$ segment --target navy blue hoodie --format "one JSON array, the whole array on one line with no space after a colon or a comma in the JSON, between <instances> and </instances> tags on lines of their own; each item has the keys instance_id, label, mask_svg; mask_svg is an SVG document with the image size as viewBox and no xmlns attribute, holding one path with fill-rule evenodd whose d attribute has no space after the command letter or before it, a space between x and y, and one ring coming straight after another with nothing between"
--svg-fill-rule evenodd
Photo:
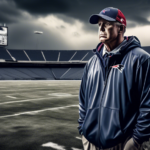
<instances>
[{"instance_id":1,"label":"navy blue hoodie","mask_svg":"<svg viewBox=\"0 0 150 150\"><path fill-rule=\"evenodd\" d=\"M119 48L117 52L112 55L108 57L108 65L105 67L101 52L102 48L102 43L98 44L97 48L93 51L95 54L88 62L85 67L80 87L79 94L79 117L78 121L79 125L78 129L80 134L82 133L88 141L92 143L96 146L100 148L108 148L112 147L125 140L128 136L132 136L137 142L141 144L143 142L148 140L150 136L150 55L145 51L141 47L139 40L136 37L132 36L127 38L127 42Z\"/></svg>"}]
</instances>

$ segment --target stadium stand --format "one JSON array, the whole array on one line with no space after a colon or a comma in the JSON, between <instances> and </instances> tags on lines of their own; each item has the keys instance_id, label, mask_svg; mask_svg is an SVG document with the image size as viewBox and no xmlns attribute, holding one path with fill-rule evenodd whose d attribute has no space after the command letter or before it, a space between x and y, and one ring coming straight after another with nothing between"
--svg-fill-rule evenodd
<instances>
[{"instance_id":1,"label":"stadium stand","mask_svg":"<svg viewBox=\"0 0 150 150\"><path fill-rule=\"evenodd\" d=\"M69 68L68 72L67 72L59 78L62 79L66 79L64 80L69 79L75 79L73 80L77 79L81 79L83 72L84 68Z\"/></svg>"},{"instance_id":2,"label":"stadium stand","mask_svg":"<svg viewBox=\"0 0 150 150\"><path fill-rule=\"evenodd\" d=\"M61 78L62 75L67 72L69 68L51 68L53 74L55 78L56 79L57 79Z\"/></svg>"},{"instance_id":3,"label":"stadium stand","mask_svg":"<svg viewBox=\"0 0 150 150\"><path fill-rule=\"evenodd\" d=\"M11 50L13 49L9 50L8 48L8 50L13 57L17 59L15 60L17 60L21 61L19 60L24 61L29 61L28 57L26 55L23 50Z\"/></svg>"},{"instance_id":4,"label":"stadium stand","mask_svg":"<svg viewBox=\"0 0 150 150\"><path fill-rule=\"evenodd\" d=\"M43 68L28 68L28 70L29 70L40 77L42 79L49 79L50 80L54 79L54 77L51 71L51 69L47 68L41 69ZM45 70L44 71L44 69L45 69Z\"/></svg>"},{"instance_id":5,"label":"stadium stand","mask_svg":"<svg viewBox=\"0 0 150 150\"><path fill-rule=\"evenodd\" d=\"M0 59L2 59L8 61L13 61L12 57L10 55L5 48L1 47L0 48Z\"/></svg>"},{"instance_id":6,"label":"stadium stand","mask_svg":"<svg viewBox=\"0 0 150 150\"><path fill-rule=\"evenodd\" d=\"M74 60L79 61L80 61L87 55L89 51L85 50L80 50L82 51L78 50L77 52L76 50L76 53L72 59L70 59L76 61Z\"/></svg>"},{"instance_id":7,"label":"stadium stand","mask_svg":"<svg viewBox=\"0 0 150 150\"><path fill-rule=\"evenodd\" d=\"M42 55L41 51L39 50L25 50L25 51L32 62L33 61L45 61L43 56Z\"/></svg>"},{"instance_id":8,"label":"stadium stand","mask_svg":"<svg viewBox=\"0 0 150 150\"><path fill-rule=\"evenodd\" d=\"M84 67L88 61L93 55L93 54L92 50L82 50L80 51L70 50L20 50L8 49L8 50L3 47L0 47L0 60L6 60L4 61L0 61L0 80L79 80L83 77L82 76L84 69ZM150 46L146 46L148 47L142 47L143 49L149 53L150 53Z\"/></svg>"},{"instance_id":9,"label":"stadium stand","mask_svg":"<svg viewBox=\"0 0 150 150\"><path fill-rule=\"evenodd\" d=\"M75 51L60 51L60 56L59 61L69 61L72 57L74 55Z\"/></svg>"},{"instance_id":10,"label":"stadium stand","mask_svg":"<svg viewBox=\"0 0 150 150\"><path fill-rule=\"evenodd\" d=\"M43 50L43 53L46 59L46 61L57 61L58 59L59 51L53 50Z\"/></svg>"},{"instance_id":11,"label":"stadium stand","mask_svg":"<svg viewBox=\"0 0 150 150\"><path fill-rule=\"evenodd\" d=\"M84 57L82 61L87 61L93 56L93 52L91 51L89 51L87 55Z\"/></svg>"}]
</instances>

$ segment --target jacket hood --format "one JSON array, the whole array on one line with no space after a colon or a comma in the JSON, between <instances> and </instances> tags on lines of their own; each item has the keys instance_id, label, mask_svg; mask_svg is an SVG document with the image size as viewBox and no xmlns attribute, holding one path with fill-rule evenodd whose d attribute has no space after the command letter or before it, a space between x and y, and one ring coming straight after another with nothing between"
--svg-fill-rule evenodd
<instances>
[{"instance_id":1,"label":"jacket hood","mask_svg":"<svg viewBox=\"0 0 150 150\"><path fill-rule=\"evenodd\" d=\"M139 40L136 36L132 36L126 37L125 35L124 39L126 39L126 42L120 47L118 49L115 53L112 54L115 55L121 55L126 53L132 49L136 47L141 47L141 45ZM97 49L93 49L94 54L95 53L98 52L102 50L103 43L99 43L96 48Z\"/></svg>"}]
</instances>

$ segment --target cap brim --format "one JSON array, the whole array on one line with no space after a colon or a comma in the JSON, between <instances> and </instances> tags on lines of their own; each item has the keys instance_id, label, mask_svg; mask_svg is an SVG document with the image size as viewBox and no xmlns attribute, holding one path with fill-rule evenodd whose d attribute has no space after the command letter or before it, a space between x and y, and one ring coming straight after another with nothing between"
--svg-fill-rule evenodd
<instances>
[{"instance_id":1,"label":"cap brim","mask_svg":"<svg viewBox=\"0 0 150 150\"><path fill-rule=\"evenodd\" d=\"M93 24L97 24L99 20L99 18L102 18L108 21L116 21L116 19L111 18L105 15L99 14L94 14L96 15L92 15L89 20L90 23Z\"/></svg>"}]
</instances>

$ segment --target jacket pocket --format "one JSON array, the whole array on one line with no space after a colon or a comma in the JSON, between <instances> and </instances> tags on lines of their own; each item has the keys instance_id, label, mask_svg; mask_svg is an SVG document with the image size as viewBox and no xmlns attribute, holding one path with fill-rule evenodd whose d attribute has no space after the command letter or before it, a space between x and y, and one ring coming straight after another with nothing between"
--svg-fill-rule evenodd
<instances>
[{"instance_id":1,"label":"jacket pocket","mask_svg":"<svg viewBox=\"0 0 150 150\"><path fill-rule=\"evenodd\" d=\"M98 147L98 143L99 143L97 138L98 130L98 119L99 115L98 117L99 110L99 106L98 108L90 109L88 109L86 115L82 128L83 134L87 140L91 143L92 143L96 146Z\"/></svg>"},{"instance_id":2,"label":"jacket pocket","mask_svg":"<svg viewBox=\"0 0 150 150\"><path fill-rule=\"evenodd\" d=\"M100 113L100 130L99 137L102 144L102 147L105 148L113 147L114 146L121 142L123 138L123 133L121 129L120 122L120 111L118 109L114 109L106 107L101 106Z\"/></svg>"}]
</instances>

